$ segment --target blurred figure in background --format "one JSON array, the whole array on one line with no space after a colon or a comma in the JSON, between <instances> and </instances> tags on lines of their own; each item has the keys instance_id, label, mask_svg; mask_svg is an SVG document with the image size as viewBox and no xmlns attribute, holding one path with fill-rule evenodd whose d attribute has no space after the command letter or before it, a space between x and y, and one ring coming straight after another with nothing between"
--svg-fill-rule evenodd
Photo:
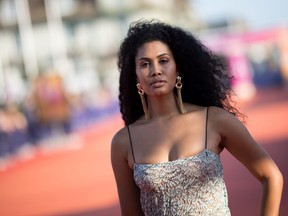
<instances>
[{"instance_id":1,"label":"blurred figure in background","mask_svg":"<svg viewBox=\"0 0 288 216\"><path fill-rule=\"evenodd\" d=\"M0 109L0 169L6 166L6 165L15 154L20 154L23 147L27 146L29 140L27 130L27 121L23 113L19 111L18 107L15 104L9 103L5 105L2 105Z\"/></svg>"},{"instance_id":2,"label":"blurred figure in background","mask_svg":"<svg viewBox=\"0 0 288 216\"><path fill-rule=\"evenodd\" d=\"M64 85L62 77L57 73L53 71L49 71L49 72L42 74L36 79L34 83L33 96L33 100L35 104L35 108L36 116L39 122L40 127L42 128L41 135L44 138L51 135L57 135L66 134L70 132L70 111L69 98Z\"/></svg>"}]
</instances>

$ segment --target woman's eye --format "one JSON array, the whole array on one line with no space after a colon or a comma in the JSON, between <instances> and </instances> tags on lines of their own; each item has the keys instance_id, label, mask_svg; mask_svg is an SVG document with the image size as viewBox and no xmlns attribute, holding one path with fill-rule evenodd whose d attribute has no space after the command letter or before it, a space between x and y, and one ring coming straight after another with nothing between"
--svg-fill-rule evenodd
<instances>
[{"instance_id":1,"label":"woman's eye","mask_svg":"<svg viewBox=\"0 0 288 216\"><path fill-rule=\"evenodd\" d=\"M149 62L142 62L141 64L140 62L140 67L143 68L147 67L148 65L149 67Z\"/></svg>"},{"instance_id":2,"label":"woman's eye","mask_svg":"<svg viewBox=\"0 0 288 216\"><path fill-rule=\"evenodd\" d=\"M168 59L161 59L160 62L162 64L164 64L168 63Z\"/></svg>"}]
</instances>

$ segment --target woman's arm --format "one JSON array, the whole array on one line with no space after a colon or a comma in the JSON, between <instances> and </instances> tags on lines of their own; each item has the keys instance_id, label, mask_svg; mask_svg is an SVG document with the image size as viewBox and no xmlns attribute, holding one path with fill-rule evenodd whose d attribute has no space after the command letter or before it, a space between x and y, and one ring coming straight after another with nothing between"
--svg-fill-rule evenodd
<instances>
[{"instance_id":1,"label":"woman's arm","mask_svg":"<svg viewBox=\"0 0 288 216\"><path fill-rule=\"evenodd\" d=\"M124 128L115 135L112 141L111 150L111 161L114 174L116 181L121 210L123 216L133 216L138 215L140 216L144 214L141 209L140 200L140 196L139 189L135 183L133 175L133 170L129 167L128 162L128 152L129 142L127 138L128 134L127 133L126 128Z\"/></svg>"},{"instance_id":2,"label":"woman's arm","mask_svg":"<svg viewBox=\"0 0 288 216\"><path fill-rule=\"evenodd\" d=\"M218 129L221 137L221 144L237 159L262 183L263 187L262 206L261 211L261 215L266 216L275 216L279 214L280 205L283 187L283 177L276 164L260 145L257 144L248 131L244 125L236 118L232 115L223 110L222 110L216 108L211 111L215 113L208 116L219 116L215 118L214 124L219 125Z\"/></svg>"}]
</instances>

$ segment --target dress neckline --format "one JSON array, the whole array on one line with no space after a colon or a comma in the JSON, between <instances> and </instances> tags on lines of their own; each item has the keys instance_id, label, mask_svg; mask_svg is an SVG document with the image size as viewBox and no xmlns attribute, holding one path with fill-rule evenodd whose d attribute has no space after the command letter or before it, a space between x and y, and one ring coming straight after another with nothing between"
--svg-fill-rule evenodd
<instances>
[{"instance_id":1,"label":"dress neckline","mask_svg":"<svg viewBox=\"0 0 288 216\"><path fill-rule=\"evenodd\" d=\"M204 149L198 153L194 155L183 158L179 158L174 160L164 162L154 163L134 163L133 165L133 169L135 169L135 166L148 166L146 167L155 166L164 166L175 163L182 161L184 161L192 159L206 153L208 154L209 153L214 155L218 157L219 157L219 154L218 154L213 151L206 148Z\"/></svg>"}]
</instances>

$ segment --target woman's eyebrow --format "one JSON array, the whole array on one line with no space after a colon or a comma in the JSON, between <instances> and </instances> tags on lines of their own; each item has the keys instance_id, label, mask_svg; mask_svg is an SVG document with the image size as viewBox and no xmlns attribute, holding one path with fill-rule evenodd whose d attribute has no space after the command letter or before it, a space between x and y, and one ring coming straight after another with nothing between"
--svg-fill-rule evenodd
<instances>
[{"instance_id":1,"label":"woman's eyebrow","mask_svg":"<svg viewBox=\"0 0 288 216\"><path fill-rule=\"evenodd\" d=\"M156 57L159 58L166 55L170 56L169 53L164 53L160 54ZM150 60L150 58L148 57L141 57L137 59L140 61L141 60Z\"/></svg>"}]
</instances>

